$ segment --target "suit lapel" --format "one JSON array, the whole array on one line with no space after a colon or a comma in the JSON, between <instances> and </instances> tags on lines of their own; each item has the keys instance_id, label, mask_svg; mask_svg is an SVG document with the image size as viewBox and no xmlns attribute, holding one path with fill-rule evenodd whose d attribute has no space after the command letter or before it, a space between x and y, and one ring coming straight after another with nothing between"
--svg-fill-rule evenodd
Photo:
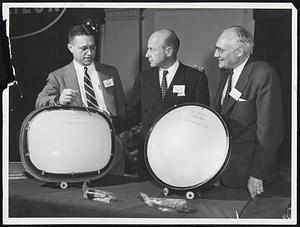
<instances>
[{"instance_id":1,"label":"suit lapel","mask_svg":"<svg viewBox=\"0 0 300 227\"><path fill-rule=\"evenodd\" d=\"M247 83L253 67L253 62L254 60L252 56L251 55L243 69L235 87L235 89L242 93ZM230 96L228 104L226 105L224 110L224 114L230 109L237 100L236 100Z\"/></svg>"},{"instance_id":2,"label":"suit lapel","mask_svg":"<svg viewBox=\"0 0 300 227\"><path fill-rule=\"evenodd\" d=\"M71 62L67 67L65 73L64 80L65 84L65 88L68 88L79 91L79 95L74 98L72 105L77 106L83 106L81 94L79 85L77 76L73 62Z\"/></svg>"},{"instance_id":3,"label":"suit lapel","mask_svg":"<svg viewBox=\"0 0 300 227\"><path fill-rule=\"evenodd\" d=\"M106 106L110 113L115 116L117 114L116 111L114 96L114 87L115 85L109 87L105 87L104 82L105 81L109 79L113 79L112 77L103 73L99 64L95 63L95 68L97 72L97 74L99 78L100 85L104 100Z\"/></svg>"},{"instance_id":4,"label":"suit lapel","mask_svg":"<svg viewBox=\"0 0 300 227\"><path fill-rule=\"evenodd\" d=\"M162 102L161 95L161 91L159 77L159 72L158 68L156 68L152 71L151 71L150 75L148 75L144 78L148 78L145 80L147 88L148 86L151 96L152 97L148 97L153 100L153 103L158 106L161 106L163 101ZM160 109L159 107L158 109Z\"/></svg>"},{"instance_id":5,"label":"suit lapel","mask_svg":"<svg viewBox=\"0 0 300 227\"><path fill-rule=\"evenodd\" d=\"M159 101L160 104L161 100L161 91L159 77L159 72L158 68L156 68L152 71L152 75L149 75L149 87L153 88L153 97L154 99Z\"/></svg>"},{"instance_id":6,"label":"suit lapel","mask_svg":"<svg viewBox=\"0 0 300 227\"><path fill-rule=\"evenodd\" d=\"M215 101L213 105L213 107L216 111L220 113L221 109L221 101L222 95L224 88L225 85L227 80L230 73L230 71L228 70L223 71L222 69L221 73L221 77L220 75L221 80L217 91L215 97Z\"/></svg>"},{"instance_id":7,"label":"suit lapel","mask_svg":"<svg viewBox=\"0 0 300 227\"><path fill-rule=\"evenodd\" d=\"M252 71L254 59L253 57L250 57L247 62L239 78L235 87L236 89L242 93L249 79L249 77Z\"/></svg>"},{"instance_id":8,"label":"suit lapel","mask_svg":"<svg viewBox=\"0 0 300 227\"><path fill-rule=\"evenodd\" d=\"M170 85L168 88L166 95L162 103L168 102L172 102L172 100L173 100L177 97L177 93L173 93L173 86L176 85L185 85L184 74L184 68L182 64L180 63L178 68Z\"/></svg>"},{"instance_id":9,"label":"suit lapel","mask_svg":"<svg viewBox=\"0 0 300 227\"><path fill-rule=\"evenodd\" d=\"M167 95L166 95L164 100L161 99L161 91L159 77L159 70L158 68L154 68L148 75L145 75L145 79L144 83L146 87L147 86L146 90L150 90L146 93L151 95L152 96L146 98L153 100L151 101L155 107L156 110L154 115L158 115L162 112L160 111L166 106L165 101L167 97Z\"/></svg>"}]
</instances>

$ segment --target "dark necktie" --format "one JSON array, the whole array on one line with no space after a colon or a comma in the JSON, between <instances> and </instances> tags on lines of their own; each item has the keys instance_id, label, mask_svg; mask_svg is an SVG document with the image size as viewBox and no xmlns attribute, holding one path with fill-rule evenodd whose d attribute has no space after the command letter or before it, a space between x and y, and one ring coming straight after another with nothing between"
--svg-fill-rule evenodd
<instances>
[{"instance_id":1,"label":"dark necktie","mask_svg":"<svg viewBox=\"0 0 300 227\"><path fill-rule=\"evenodd\" d=\"M89 69L86 67L84 67L84 84L85 92L87 100L88 107L90 107L98 109L99 106L98 105L95 94L91 81L90 77L87 71Z\"/></svg>"},{"instance_id":2,"label":"dark necktie","mask_svg":"<svg viewBox=\"0 0 300 227\"><path fill-rule=\"evenodd\" d=\"M223 103L221 107L221 115L225 114L224 113L225 108L229 101L229 94L231 90L232 79L233 71L234 70L230 70L230 73L228 77L228 82L226 91L223 101Z\"/></svg>"},{"instance_id":3,"label":"dark necktie","mask_svg":"<svg viewBox=\"0 0 300 227\"><path fill-rule=\"evenodd\" d=\"M163 71L163 76L161 84L161 93L162 99L164 99L167 91L167 83L166 76L168 73L168 71L166 70Z\"/></svg>"}]
</instances>

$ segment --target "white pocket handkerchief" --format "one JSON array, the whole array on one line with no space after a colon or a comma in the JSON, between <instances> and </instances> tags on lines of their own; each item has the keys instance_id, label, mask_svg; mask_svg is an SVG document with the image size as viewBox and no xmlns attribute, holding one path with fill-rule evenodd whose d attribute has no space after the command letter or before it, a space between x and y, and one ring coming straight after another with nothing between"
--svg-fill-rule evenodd
<instances>
[{"instance_id":1,"label":"white pocket handkerchief","mask_svg":"<svg viewBox=\"0 0 300 227\"><path fill-rule=\"evenodd\" d=\"M240 97L238 101L240 102L244 102L248 100L246 100L241 98Z\"/></svg>"}]
</instances>

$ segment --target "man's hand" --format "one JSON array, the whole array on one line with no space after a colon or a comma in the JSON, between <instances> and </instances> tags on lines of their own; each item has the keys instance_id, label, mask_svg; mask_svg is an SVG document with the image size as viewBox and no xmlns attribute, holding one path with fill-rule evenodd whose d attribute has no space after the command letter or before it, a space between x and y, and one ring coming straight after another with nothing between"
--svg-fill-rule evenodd
<instances>
[{"instance_id":1,"label":"man's hand","mask_svg":"<svg viewBox=\"0 0 300 227\"><path fill-rule=\"evenodd\" d=\"M252 198L253 198L257 195L262 193L264 191L263 186L263 181L259 179L255 178L251 176L249 176L249 178L247 186L249 192Z\"/></svg>"},{"instance_id":2,"label":"man's hand","mask_svg":"<svg viewBox=\"0 0 300 227\"><path fill-rule=\"evenodd\" d=\"M64 89L61 95L60 96L59 100L59 104L65 105L70 104L73 100L75 96L79 95L79 91L77 90L68 89Z\"/></svg>"}]
</instances>

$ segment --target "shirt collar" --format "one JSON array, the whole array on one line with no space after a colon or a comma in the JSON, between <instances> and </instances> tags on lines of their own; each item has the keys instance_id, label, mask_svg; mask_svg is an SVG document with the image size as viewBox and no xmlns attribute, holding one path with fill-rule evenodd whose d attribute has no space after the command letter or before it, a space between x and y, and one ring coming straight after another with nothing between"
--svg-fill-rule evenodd
<instances>
[{"instance_id":1,"label":"shirt collar","mask_svg":"<svg viewBox=\"0 0 300 227\"><path fill-rule=\"evenodd\" d=\"M84 68L85 66L82 65L75 61L75 59L72 61L74 62L74 66L76 71L81 72L81 71L84 72ZM91 64L87 66L86 66L88 69L88 71L92 70L96 70L95 69L94 63Z\"/></svg>"},{"instance_id":2,"label":"shirt collar","mask_svg":"<svg viewBox=\"0 0 300 227\"><path fill-rule=\"evenodd\" d=\"M236 74L240 75L240 74L242 71L244 67L250 56L248 57L247 57L245 61L240 65L234 69L233 68L233 73Z\"/></svg>"},{"instance_id":3,"label":"shirt collar","mask_svg":"<svg viewBox=\"0 0 300 227\"><path fill-rule=\"evenodd\" d=\"M179 66L179 62L177 59L174 64L170 67L167 69L165 69L159 68L159 71L167 70L169 74L175 74L175 73Z\"/></svg>"}]
</instances>

